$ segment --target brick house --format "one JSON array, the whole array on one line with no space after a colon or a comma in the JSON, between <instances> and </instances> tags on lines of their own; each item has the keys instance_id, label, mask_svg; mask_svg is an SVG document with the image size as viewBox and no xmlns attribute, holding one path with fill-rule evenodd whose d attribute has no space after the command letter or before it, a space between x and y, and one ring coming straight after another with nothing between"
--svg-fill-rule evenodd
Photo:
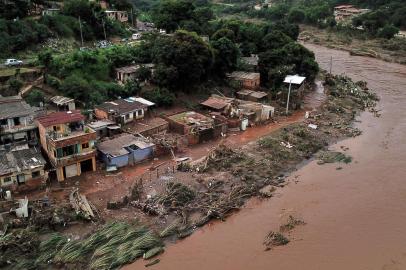
<instances>
[{"instance_id":1,"label":"brick house","mask_svg":"<svg viewBox=\"0 0 406 270\"><path fill-rule=\"evenodd\" d=\"M51 163L56 170L56 174L58 181L63 181L67 178L81 175L82 172L96 170L96 152L95 148L96 132L84 124L85 119L78 109L74 111L65 111L55 112L48 115L37 118L36 122L38 126L41 145L44 151L47 155Z\"/></svg>"},{"instance_id":2,"label":"brick house","mask_svg":"<svg viewBox=\"0 0 406 270\"><path fill-rule=\"evenodd\" d=\"M232 73L227 75L229 79L237 83L238 83L239 87L253 90L259 87L260 85L260 73L250 72L236 71Z\"/></svg>"}]
</instances>

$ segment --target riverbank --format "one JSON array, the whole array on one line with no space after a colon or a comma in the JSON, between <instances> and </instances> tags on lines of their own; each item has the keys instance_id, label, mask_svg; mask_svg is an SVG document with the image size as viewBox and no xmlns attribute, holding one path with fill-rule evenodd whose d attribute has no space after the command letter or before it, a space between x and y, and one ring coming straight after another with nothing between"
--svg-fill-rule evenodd
<instances>
[{"instance_id":1,"label":"riverbank","mask_svg":"<svg viewBox=\"0 0 406 270\"><path fill-rule=\"evenodd\" d=\"M300 31L299 40L303 42L310 43L334 49L344 50L349 52L353 55L364 56L375 58L388 62L403 64L406 64L406 39L399 37L390 40L384 39L372 38L364 39L359 36L346 33L335 30L323 29L307 25L300 25Z\"/></svg>"},{"instance_id":2,"label":"riverbank","mask_svg":"<svg viewBox=\"0 0 406 270\"><path fill-rule=\"evenodd\" d=\"M313 45L305 45L311 50L315 52L318 62L324 69L328 69L331 55L336 59L333 72L338 74L345 73L356 80L367 80L369 87L381 97L378 109L382 109L380 118L370 113L362 113L356 120L355 127L363 131L361 136L344 140L332 145L328 149L341 151L342 147L349 148L345 154L352 156L353 162L344 166L342 170L337 170L337 164L318 165L315 159L289 176L287 180L289 184L282 189L277 190L274 197L268 200L251 200L239 213L228 218L226 222L214 222L198 231L190 237L175 245L171 245L161 258L161 263L154 269L264 269L273 268L285 270L297 269L403 269L406 263L405 236L403 229L406 225L405 177L404 160L406 160L406 131L404 106L406 102L406 95L403 88L406 83L406 70L404 66L387 63L370 58L350 56L347 52L333 50ZM290 235L291 243L264 253L262 242L270 230L275 230L286 221L290 214L306 221L307 225L296 227ZM140 261L124 269L137 269L143 265Z\"/></svg>"}]
</instances>

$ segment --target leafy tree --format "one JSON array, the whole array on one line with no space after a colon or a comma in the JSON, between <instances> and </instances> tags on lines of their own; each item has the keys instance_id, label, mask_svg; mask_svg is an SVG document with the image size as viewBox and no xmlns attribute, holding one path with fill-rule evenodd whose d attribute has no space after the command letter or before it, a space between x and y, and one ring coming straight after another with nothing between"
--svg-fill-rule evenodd
<instances>
[{"instance_id":1,"label":"leafy tree","mask_svg":"<svg viewBox=\"0 0 406 270\"><path fill-rule=\"evenodd\" d=\"M228 72L234 71L237 65L237 61L239 54L239 50L235 44L232 41L225 37L219 39L212 42L211 44L214 50L215 59L214 64L214 73L218 76L224 76Z\"/></svg>"},{"instance_id":2,"label":"leafy tree","mask_svg":"<svg viewBox=\"0 0 406 270\"><path fill-rule=\"evenodd\" d=\"M142 66L136 71L135 76L138 82L143 82L151 79L152 78L152 74L151 69L144 66Z\"/></svg>"},{"instance_id":3,"label":"leafy tree","mask_svg":"<svg viewBox=\"0 0 406 270\"><path fill-rule=\"evenodd\" d=\"M37 89L34 89L29 93L25 99L31 106L39 106L40 102L44 102L45 98L43 93Z\"/></svg>"},{"instance_id":4,"label":"leafy tree","mask_svg":"<svg viewBox=\"0 0 406 270\"><path fill-rule=\"evenodd\" d=\"M153 12L153 20L156 26L156 27L164 29L168 32L172 32L179 28L181 22L192 19L195 7L191 1L183 0L163 0L160 4Z\"/></svg>"},{"instance_id":5,"label":"leafy tree","mask_svg":"<svg viewBox=\"0 0 406 270\"><path fill-rule=\"evenodd\" d=\"M295 9L291 9L288 14L288 21L290 22L297 23L301 23L303 22L305 18L305 14L303 10L296 8Z\"/></svg>"},{"instance_id":6,"label":"leafy tree","mask_svg":"<svg viewBox=\"0 0 406 270\"><path fill-rule=\"evenodd\" d=\"M381 38L390 39L394 37L399 31L400 30L396 27L392 25L385 25L384 27L378 30L377 36Z\"/></svg>"},{"instance_id":7,"label":"leafy tree","mask_svg":"<svg viewBox=\"0 0 406 270\"><path fill-rule=\"evenodd\" d=\"M216 40L220 39L224 37L232 41L236 40L235 39L235 35L233 31L229 29L222 28L214 33L211 38L212 40Z\"/></svg>"},{"instance_id":8,"label":"leafy tree","mask_svg":"<svg viewBox=\"0 0 406 270\"><path fill-rule=\"evenodd\" d=\"M272 50L283 47L284 46L289 43L293 42L293 40L289 37L283 33L279 31L274 31L269 33L262 39L261 48L264 50Z\"/></svg>"},{"instance_id":9,"label":"leafy tree","mask_svg":"<svg viewBox=\"0 0 406 270\"><path fill-rule=\"evenodd\" d=\"M155 63L159 64L155 73L154 79L158 81L159 84L170 89L176 89L185 90L190 88L202 80L207 76L213 62L213 54L211 48L199 37L196 34L185 31L177 31L174 36L167 36L159 37L154 44L153 53L153 58ZM169 70L164 70L166 68Z\"/></svg>"},{"instance_id":10,"label":"leafy tree","mask_svg":"<svg viewBox=\"0 0 406 270\"><path fill-rule=\"evenodd\" d=\"M53 56L51 51L50 50L46 50L40 52L37 57L38 62L43 66L44 80L46 84L47 82L47 77L49 68L53 60Z\"/></svg>"},{"instance_id":11,"label":"leafy tree","mask_svg":"<svg viewBox=\"0 0 406 270\"><path fill-rule=\"evenodd\" d=\"M136 95L140 92L141 88L139 82L135 79L131 79L133 80L127 80L124 86L124 89L126 96L131 96Z\"/></svg>"},{"instance_id":12,"label":"leafy tree","mask_svg":"<svg viewBox=\"0 0 406 270\"><path fill-rule=\"evenodd\" d=\"M155 103L159 106L169 107L169 106L173 105L173 104L175 100L175 95L165 88L157 88L151 91L148 91L142 94L149 100L150 100Z\"/></svg>"}]
</instances>

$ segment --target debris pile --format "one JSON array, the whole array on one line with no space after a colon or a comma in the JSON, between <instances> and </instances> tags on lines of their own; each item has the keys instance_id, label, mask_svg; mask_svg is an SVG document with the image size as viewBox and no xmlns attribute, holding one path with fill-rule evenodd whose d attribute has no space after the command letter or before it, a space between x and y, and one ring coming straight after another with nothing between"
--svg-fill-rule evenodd
<instances>
[{"instance_id":1,"label":"debris pile","mask_svg":"<svg viewBox=\"0 0 406 270\"><path fill-rule=\"evenodd\" d=\"M280 231L283 232L287 232L293 230L296 226L301 225L305 225L306 223L302 220L296 218L291 215L290 215L288 219L287 223L280 226Z\"/></svg>"},{"instance_id":2,"label":"debris pile","mask_svg":"<svg viewBox=\"0 0 406 270\"><path fill-rule=\"evenodd\" d=\"M0 244L3 251L2 256L0 261L2 266L11 266L15 269L33 269L44 268L49 264L63 266L69 269L115 269L125 264L132 262L141 257L148 259L154 257L163 251L163 242L159 236L145 227L138 225L132 225L122 222L112 222L102 227L87 237L81 240L73 240L59 233L53 233L45 240L41 242L37 233L29 229L23 230L6 235L0 238Z\"/></svg>"},{"instance_id":3,"label":"debris pile","mask_svg":"<svg viewBox=\"0 0 406 270\"><path fill-rule=\"evenodd\" d=\"M340 152L332 151L321 151L317 154L317 158L319 159L317 163L320 165L327 163L334 163L336 162L349 163L352 161L352 157L346 155Z\"/></svg>"}]
</instances>

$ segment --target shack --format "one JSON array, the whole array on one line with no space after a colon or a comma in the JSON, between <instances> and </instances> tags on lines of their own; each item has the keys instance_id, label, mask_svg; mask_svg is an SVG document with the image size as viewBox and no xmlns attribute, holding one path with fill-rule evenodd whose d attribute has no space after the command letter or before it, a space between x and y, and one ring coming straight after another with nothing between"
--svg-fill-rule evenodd
<instances>
[{"instance_id":1,"label":"shack","mask_svg":"<svg viewBox=\"0 0 406 270\"><path fill-rule=\"evenodd\" d=\"M286 75L284 82L286 86L291 88L290 93L290 102L289 106L294 109L300 109L302 102L304 94L304 84L306 77L304 77L297 75L288 75L287 77ZM288 101L287 100L288 91L282 91L278 96L280 100L284 102Z\"/></svg>"},{"instance_id":2,"label":"shack","mask_svg":"<svg viewBox=\"0 0 406 270\"><path fill-rule=\"evenodd\" d=\"M165 118L169 123L169 128L173 131L182 135L186 135L188 137L188 141L191 145L214 139L214 120L210 117L198 113L193 111L188 111L177 114L169 116Z\"/></svg>"},{"instance_id":3,"label":"shack","mask_svg":"<svg viewBox=\"0 0 406 270\"><path fill-rule=\"evenodd\" d=\"M154 150L154 144L130 134L123 134L113 139L107 140L100 143L97 147L99 154L99 158L105 163L107 167L114 167L118 168L123 167L129 165L133 165L149 158L153 156Z\"/></svg>"},{"instance_id":4,"label":"shack","mask_svg":"<svg viewBox=\"0 0 406 270\"><path fill-rule=\"evenodd\" d=\"M55 96L50 99L51 103L52 103L57 107L58 111L72 111L76 109L75 106L75 101L74 99L62 96Z\"/></svg>"},{"instance_id":5,"label":"shack","mask_svg":"<svg viewBox=\"0 0 406 270\"><path fill-rule=\"evenodd\" d=\"M241 99L242 100L257 102L262 103L266 102L268 98L268 94L264 92L260 91L256 91L245 89L241 90L236 93L237 98Z\"/></svg>"},{"instance_id":6,"label":"shack","mask_svg":"<svg viewBox=\"0 0 406 270\"><path fill-rule=\"evenodd\" d=\"M116 68L116 79L118 83L123 85L124 84L129 80L131 80L135 79L137 71L142 67L145 67L151 70L152 73L155 65L151 63L149 64L140 64L128 66L120 67L121 68Z\"/></svg>"},{"instance_id":7,"label":"shack","mask_svg":"<svg viewBox=\"0 0 406 270\"><path fill-rule=\"evenodd\" d=\"M239 87L244 88L251 89L255 89L259 87L260 85L260 73L252 72L236 71L232 73L227 75L228 78L238 84Z\"/></svg>"},{"instance_id":8,"label":"shack","mask_svg":"<svg viewBox=\"0 0 406 270\"><path fill-rule=\"evenodd\" d=\"M100 120L94 121L88 124L89 127L96 131L96 135L97 139L101 139L101 138L113 136L117 134L121 131L121 129L115 122L108 119L102 119Z\"/></svg>"}]
</instances>

